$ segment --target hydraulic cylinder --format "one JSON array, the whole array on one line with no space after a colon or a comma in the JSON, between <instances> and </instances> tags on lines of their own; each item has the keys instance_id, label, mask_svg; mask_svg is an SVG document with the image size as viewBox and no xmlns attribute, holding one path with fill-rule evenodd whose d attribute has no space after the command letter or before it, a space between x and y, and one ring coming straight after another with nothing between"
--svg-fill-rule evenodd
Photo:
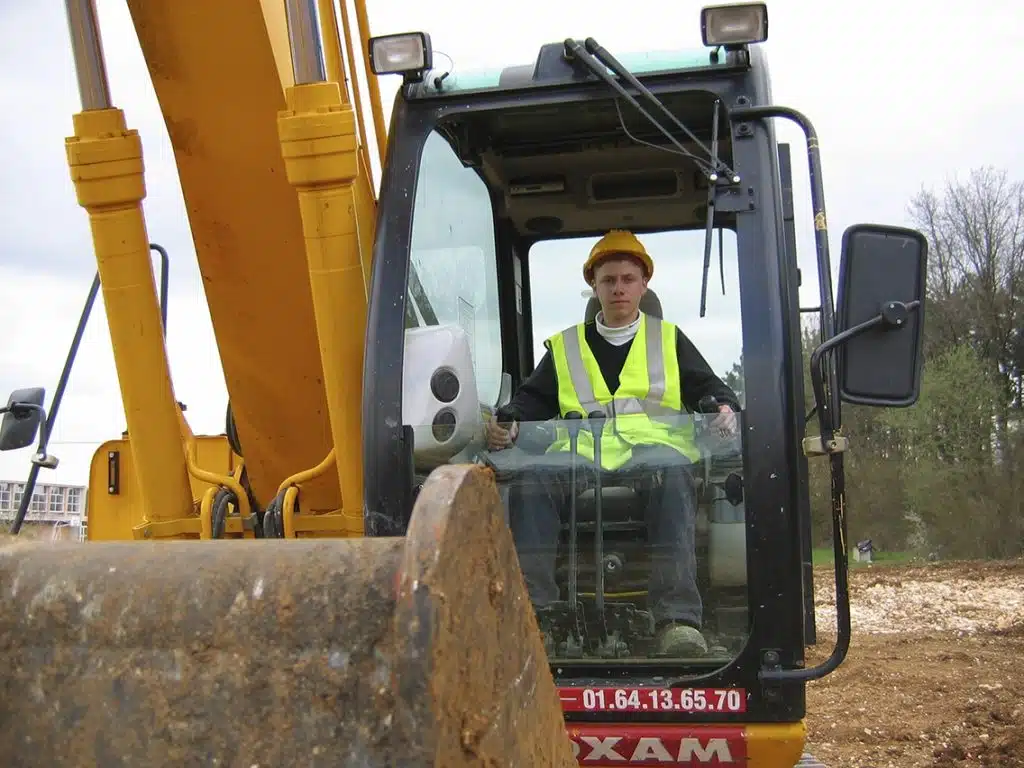
<instances>
[{"instance_id":1,"label":"hydraulic cylinder","mask_svg":"<svg viewBox=\"0 0 1024 768\"><path fill-rule=\"evenodd\" d=\"M148 521L162 521L190 516L193 502L182 443L178 412L171 382L160 311L142 205L145 189L141 140L136 131L127 129L123 111L113 108L88 109L73 116L75 135L66 140L67 157L79 204L88 212L114 357L121 392L143 512Z\"/></svg>"},{"instance_id":2,"label":"hydraulic cylinder","mask_svg":"<svg viewBox=\"0 0 1024 768\"><path fill-rule=\"evenodd\" d=\"M359 170L355 117L351 106L343 102L338 83L322 81L296 85L287 92L287 110L279 115L278 126L288 178L297 190L304 233L310 280L333 441L347 533L362 535L363 482L361 440L362 380L367 301L361 256L362 248L369 248L373 233L372 209L360 209L355 203L354 186Z\"/></svg>"},{"instance_id":3,"label":"hydraulic cylinder","mask_svg":"<svg viewBox=\"0 0 1024 768\"><path fill-rule=\"evenodd\" d=\"M179 412L171 384L162 317L158 301L142 204L146 192L141 141L137 131L127 129L124 113L112 106L94 0L66 0L65 6L83 111L73 116L75 135L66 139L66 153L79 204L88 212L114 357L129 435L143 518L154 523L190 516L194 508L180 428Z\"/></svg>"}]
</instances>

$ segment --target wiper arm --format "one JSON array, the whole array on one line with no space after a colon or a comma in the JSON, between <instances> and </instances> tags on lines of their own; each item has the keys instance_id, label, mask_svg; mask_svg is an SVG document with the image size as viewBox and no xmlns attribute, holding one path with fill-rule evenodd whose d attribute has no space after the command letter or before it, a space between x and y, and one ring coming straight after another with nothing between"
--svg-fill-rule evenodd
<instances>
[{"instance_id":1,"label":"wiper arm","mask_svg":"<svg viewBox=\"0 0 1024 768\"><path fill-rule=\"evenodd\" d=\"M702 284L701 288L700 317L704 317L706 313L706 302L713 230L717 192L717 179L710 179L709 184L706 217L705 241ZM718 162L718 136L719 114L719 103L717 99L714 104L712 123L712 143L710 154L712 163Z\"/></svg>"},{"instance_id":2,"label":"wiper arm","mask_svg":"<svg viewBox=\"0 0 1024 768\"><path fill-rule=\"evenodd\" d=\"M694 160L710 178L717 172L715 168L708 168L706 161L699 158L688 150L652 115L645 109L640 104L615 78L608 74L604 66L599 62L575 40L569 38L564 41L564 46L567 54L580 61L633 106L675 146L681 154Z\"/></svg>"},{"instance_id":3,"label":"wiper arm","mask_svg":"<svg viewBox=\"0 0 1024 768\"><path fill-rule=\"evenodd\" d=\"M714 102L712 117L711 144L710 149L648 89L613 56L592 37L587 37L584 47L570 37L565 40L564 45L567 55L581 62L633 106L675 146L681 154L694 160L705 173L709 181L705 234L705 243L700 308L700 317L706 316L706 302L717 189L721 172L735 185L742 180L735 171L718 156L720 99ZM613 77L607 73L606 68L612 70L620 78L636 88L638 92L655 105L709 157L710 165L689 151ZM722 244L720 235L720 266L723 295L725 292Z\"/></svg>"},{"instance_id":4,"label":"wiper arm","mask_svg":"<svg viewBox=\"0 0 1024 768\"><path fill-rule=\"evenodd\" d=\"M660 109L669 119L709 156L713 167L709 179L713 182L717 181L719 173L724 173L734 184L741 182L738 174L717 157L717 150L709 148L621 63L592 37L588 37L585 41L586 50L617 75L636 89L641 94ZM717 130L718 102L715 104L715 126L713 130L713 148L717 143Z\"/></svg>"},{"instance_id":5,"label":"wiper arm","mask_svg":"<svg viewBox=\"0 0 1024 768\"><path fill-rule=\"evenodd\" d=\"M409 294L414 300L418 312L412 311L417 320L415 328L419 326L421 320L425 326L439 325L439 321L428 295L419 277L418 272L414 264L410 262L409 269ZM407 314L409 308L407 300Z\"/></svg>"},{"instance_id":6,"label":"wiper arm","mask_svg":"<svg viewBox=\"0 0 1024 768\"><path fill-rule=\"evenodd\" d=\"M719 245L719 264L720 272L721 290L722 296L726 296L726 290L724 274L724 230L721 226L718 231L719 235L718 243Z\"/></svg>"}]
</instances>

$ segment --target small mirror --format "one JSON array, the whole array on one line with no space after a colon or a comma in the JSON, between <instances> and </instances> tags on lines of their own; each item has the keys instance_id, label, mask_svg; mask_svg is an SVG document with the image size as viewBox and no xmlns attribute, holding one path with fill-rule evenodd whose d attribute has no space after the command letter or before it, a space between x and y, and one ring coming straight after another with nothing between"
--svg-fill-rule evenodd
<instances>
[{"instance_id":1,"label":"small mirror","mask_svg":"<svg viewBox=\"0 0 1024 768\"><path fill-rule=\"evenodd\" d=\"M41 411L34 408L17 408L22 404L42 407L46 391L42 388L27 388L14 391L9 398L2 422L0 422L0 451L18 450L32 445L35 440L41 417Z\"/></svg>"},{"instance_id":2,"label":"small mirror","mask_svg":"<svg viewBox=\"0 0 1024 768\"><path fill-rule=\"evenodd\" d=\"M836 332L840 333L883 315L884 321L849 339L836 350L839 389L842 400L854 404L888 407L908 407L917 401L920 387L927 252L927 240L916 230L879 225L861 224L849 227L843 235L836 317Z\"/></svg>"}]
</instances>

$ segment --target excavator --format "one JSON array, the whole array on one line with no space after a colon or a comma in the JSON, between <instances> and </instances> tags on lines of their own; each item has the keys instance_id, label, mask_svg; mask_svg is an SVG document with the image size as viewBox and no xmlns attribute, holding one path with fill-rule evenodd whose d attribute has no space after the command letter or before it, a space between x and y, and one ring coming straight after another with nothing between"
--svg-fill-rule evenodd
<instances>
[{"instance_id":1,"label":"excavator","mask_svg":"<svg viewBox=\"0 0 1024 768\"><path fill-rule=\"evenodd\" d=\"M767 4L739 2L700 9L701 48L613 53L591 36L542 44L534 61L472 72L442 60L427 31L371 35L364 0L126 0L170 138L229 400L223 434L194 434L175 394L164 338L166 269L157 288L143 208L146 186L140 136L110 95L100 31L92 0L65 0L82 106L64 147L76 195L92 229L97 275L117 372L126 430L98 447L89 469L87 542L37 542L9 535L0 548L0 646L3 650L0 749L4 765L433 766L808 766L805 687L841 665L851 638L842 403L898 408L913 405L920 389L927 242L919 231L862 223L844 231L835 297L818 134L806 114L772 102L766 55ZM642 511L666 473L650 467L627 472L603 459L636 416L608 391L594 391L590 408L520 425L517 442L506 450L489 450L484 423L510 421L510 400L537 365L540 340L594 321L596 297L574 302L587 249L609 230L627 230L648 244L657 268L642 306L650 330L668 320L693 337L721 376L738 360L736 429L729 435L709 428L714 402L638 414L693 446L685 467L696 501L693 555L707 649L689 654L662 653L655 642L654 571L667 544ZM835 648L820 664L808 666L804 651L816 642L810 536L809 461L827 463L831 484L836 604ZM551 475L570 480L550 553L557 597L541 606L524 576L518 525L530 513L527 489ZM0 449L31 449L33 473L57 466L47 447L57 406L39 386L15 390L3 408ZM805 138L819 302L801 307L791 149L775 136L778 119L795 124ZM821 341L805 361L800 320L816 318ZM401 80L385 127L378 78ZM660 337L633 340L653 369ZM371 136L380 154L380 185L372 178ZM663 403L681 386L661 372ZM714 254L722 291L709 291Z\"/></svg>"}]
</instances>

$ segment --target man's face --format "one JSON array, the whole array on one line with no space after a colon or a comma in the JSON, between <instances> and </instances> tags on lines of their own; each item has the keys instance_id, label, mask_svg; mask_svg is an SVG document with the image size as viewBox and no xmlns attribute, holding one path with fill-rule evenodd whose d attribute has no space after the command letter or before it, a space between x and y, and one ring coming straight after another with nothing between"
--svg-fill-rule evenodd
<instances>
[{"instance_id":1,"label":"man's face","mask_svg":"<svg viewBox=\"0 0 1024 768\"><path fill-rule=\"evenodd\" d=\"M640 300L648 288L642 267L638 261L628 256L620 259L614 258L603 261L594 269L594 288L602 308L605 324L614 327L626 325L636 319Z\"/></svg>"}]
</instances>

